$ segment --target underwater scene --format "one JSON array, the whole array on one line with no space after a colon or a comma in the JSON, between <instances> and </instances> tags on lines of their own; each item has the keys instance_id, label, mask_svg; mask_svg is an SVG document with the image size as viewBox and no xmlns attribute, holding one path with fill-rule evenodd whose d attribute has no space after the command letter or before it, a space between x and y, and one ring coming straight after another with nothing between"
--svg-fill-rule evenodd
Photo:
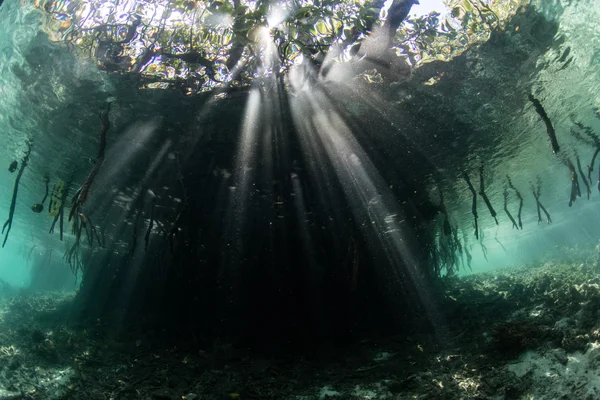
<instances>
[{"instance_id":1,"label":"underwater scene","mask_svg":"<svg viewBox=\"0 0 600 400\"><path fill-rule=\"evenodd\" d=\"M164 400L571 399L600 400L600 1L591 0L0 0L0 400L119 399Z\"/></svg>"}]
</instances>

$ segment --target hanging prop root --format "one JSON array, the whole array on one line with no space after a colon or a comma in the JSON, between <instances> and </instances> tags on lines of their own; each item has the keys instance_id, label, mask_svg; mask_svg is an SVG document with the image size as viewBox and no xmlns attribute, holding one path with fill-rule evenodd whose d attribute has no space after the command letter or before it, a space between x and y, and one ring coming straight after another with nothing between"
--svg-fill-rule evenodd
<instances>
[{"instance_id":1,"label":"hanging prop root","mask_svg":"<svg viewBox=\"0 0 600 400\"><path fill-rule=\"evenodd\" d=\"M523 199L522 195L521 194L516 188L513 184L509 176L507 174L506 179L507 177L508 186L514 191L516 195L519 200L518 221L519 227L522 231L523 228L521 216L522 215Z\"/></svg>"},{"instance_id":2,"label":"hanging prop root","mask_svg":"<svg viewBox=\"0 0 600 400\"><path fill-rule=\"evenodd\" d=\"M570 160L567 160L566 163L568 167L570 172L571 182L571 189L569 203L569 208L575 202L578 196L581 197L581 195L577 173L574 166Z\"/></svg>"},{"instance_id":3,"label":"hanging prop root","mask_svg":"<svg viewBox=\"0 0 600 400\"><path fill-rule=\"evenodd\" d=\"M509 195L507 190L505 189L503 194L504 200L504 210L507 215L512 223L513 224L513 228L519 229L519 227L516 222L512 215L509 211L507 207L508 201L508 197Z\"/></svg>"},{"instance_id":4,"label":"hanging prop root","mask_svg":"<svg viewBox=\"0 0 600 400\"><path fill-rule=\"evenodd\" d=\"M580 159L578 155L576 155L576 161L579 174L586 188L587 198L589 201L591 193L590 184L587 179L582 169L581 163Z\"/></svg>"},{"instance_id":5,"label":"hanging prop root","mask_svg":"<svg viewBox=\"0 0 600 400\"><path fill-rule=\"evenodd\" d=\"M548 116L539 100L538 100L531 94L529 94L528 97L533 104L538 114L541 118L545 124L547 129L547 134L551 142L552 149L555 154L559 153L560 148L557 140L556 133Z\"/></svg>"},{"instance_id":6,"label":"hanging prop root","mask_svg":"<svg viewBox=\"0 0 600 400\"><path fill-rule=\"evenodd\" d=\"M472 212L474 219L474 226L475 232L474 232L476 239L479 239L478 223L477 206L476 208L477 198L476 200L477 193L474 188L470 180L468 175L465 173L463 173L463 177L465 180L472 194Z\"/></svg>"},{"instance_id":7,"label":"hanging prop root","mask_svg":"<svg viewBox=\"0 0 600 400\"><path fill-rule=\"evenodd\" d=\"M591 175L592 173L594 168L595 160L597 156L600 151L600 146L598 146L595 151L592 158L590 165L588 165L588 178L591 185L592 179Z\"/></svg>"},{"instance_id":8,"label":"hanging prop root","mask_svg":"<svg viewBox=\"0 0 600 400\"><path fill-rule=\"evenodd\" d=\"M8 218L4 224L2 230L2 234L6 234L2 245L3 249L7 241L8 236L12 227L18 192L19 184L26 166L27 166L31 152L33 144L31 140L27 140L27 149L21 163L14 185L12 198Z\"/></svg>"},{"instance_id":9,"label":"hanging prop root","mask_svg":"<svg viewBox=\"0 0 600 400\"><path fill-rule=\"evenodd\" d=\"M538 223L542 222L542 220L540 210L543 211L546 216L548 224L552 223L551 217L550 215L539 199L541 195L541 181L539 177L538 178L537 183L537 187L534 187L532 184L531 187L534 197L536 201L538 216Z\"/></svg>"},{"instance_id":10,"label":"hanging prop root","mask_svg":"<svg viewBox=\"0 0 600 400\"><path fill-rule=\"evenodd\" d=\"M66 200L68 196L69 190L72 183L72 178L66 184L60 199L60 208L58 212L55 216L50 228L49 232L50 234L54 233L54 229L58 220L59 223L60 235L60 239L62 242L63 238L64 216L64 205L66 204Z\"/></svg>"},{"instance_id":11,"label":"hanging prop root","mask_svg":"<svg viewBox=\"0 0 600 400\"><path fill-rule=\"evenodd\" d=\"M99 135L100 141L98 154L94 165L82 186L76 192L72 199L72 206L69 215L69 222L73 217L73 216L80 212L80 208L87 200L91 186L104 160L105 156L106 139L107 133L110 127L109 114L112 103L108 103L107 109L101 117L102 128Z\"/></svg>"},{"instance_id":12,"label":"hanging prop root","mask_svg":"<svg viewBox=\"0 0 600 400\"><path fill-rule=\"evenodd\" d=\"M483 174L484 167L483 163L482 163L479 170L480 178L480 190L479 194L483 199L492 217L494 218L496 225L498 225L497 214L492 205L489 199L485 193L484 178L484 172Z\"/></svg>"}]
</instances>

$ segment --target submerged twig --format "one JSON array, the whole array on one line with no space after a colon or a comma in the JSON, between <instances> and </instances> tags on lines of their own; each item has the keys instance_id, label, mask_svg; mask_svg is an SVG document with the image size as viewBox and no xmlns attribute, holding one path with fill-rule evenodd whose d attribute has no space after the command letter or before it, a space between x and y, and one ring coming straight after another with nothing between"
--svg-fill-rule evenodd
<instances>
[{"instance_id":1,"label":"submerged twig","mask_svg":"<svg viewBox=\"0 0 600 400\"><path fill-rule=\"evenodd\" d=\"M491 215L494 219L496 223L496 225L498 225L498 221L496 217L496 213L489 199L485 193L484 180L484 172L483 174L484 167L483 162L480 166L479 172L480 178L480 189L479 193L480 195L483 199Z\"/></svg>"},{"instance_id":2,"label":"submerged twig","mask_svg":"<svg viewBox=\"0 0 600 400\"><path fill-rule=\"evenodd\" d=\"M2 234L6 234L3 242L2 247L6 247L5 246L8 236L11 229L14 216L19 185L21 179L26 166L27 166L33 144L29 139L27 142L27 149L24 156L20 166L19 171L15 180L9 213L8 218L4 224L2 230Z\"/></svg>"},{"instance_id":3,"label":"submerged twig","mask_svg":"<svg viewBox=\"0 0 600 400\"><path fill-rule=\"evenodd\" d=\"M468 176L465 171L463 174L463 178L464 178L472 194L472 212L474 219L474 227L475 231L474 233L477 240L479 237L478 223L477 206L476 208L477 198L476 200L477 193L474 188Z\"/></svg>"}]
</instances>

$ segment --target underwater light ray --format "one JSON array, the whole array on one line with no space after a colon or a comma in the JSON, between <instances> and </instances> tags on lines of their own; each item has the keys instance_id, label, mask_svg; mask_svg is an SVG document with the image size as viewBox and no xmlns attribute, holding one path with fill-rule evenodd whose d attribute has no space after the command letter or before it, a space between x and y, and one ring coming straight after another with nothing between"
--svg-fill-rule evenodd
<instances>
[{"instance_id":1,"label":"underwater light ray","mask_svg":"<svg viewBox=\"0 0 600 400\"><path fill-rule=\"evenodd\" d=\"M320 268L316 248L311 235L307 217L307 210L304 198L304 192L300 176L296 173L292 171L291 175L293 199L294 206L296 213L296 223L300 231L300 240L303 251L307 261L307 269L306 273L308 285L306 285L306 289L307 293L305 297L308 301L312 311L311 315L315 316L316 320L316 325L322 327L327 326L324 320L324 317L322 304L324 304L322 291L317 289L323 286L324 274L324 269Z\"/></svg>"},{"instance_id":2,"label":"underwater light ray","mask_svg":"<svg viewBox=\"0 0 600 400\"><path fill-rule=\"evenodd\" d=\"M303 92L292 101L293 117L297 119L311 114L316 131L308 132L302 128L307 126L301 119L296 121L301 136L315 136L320 143L328 162L332 165L356 220L364 222L358 225L371 246L381 250L390 267L380 272L380 276L385 278L392 295L400 288L413 292L418 296L419 302L426 312L430 322L439 334L443 333L443 321L424 279L422 260L415 256L413 249L417 247L412 230L404 221L404 213L395 203L394 196L354 136L351 130L342 119L332 108L326 95L316 87L309 93ZM300 96L305 96L305 102L297 101ZM398 216L397 220L388 218L391 214Z\"/></svg>"},{"instance_id":3,"label":"underwater light ray","mask_svg":"<svg viewBox=\"0 0 600 400\"><path fill-rule=\"evenodd\" d=\"M333 221L338 221L342 220L339 203L340 199L336 192L333 184L336 174L332 171L322 144L316 134L317 129L314 124L312 118L307 118L303 110L309 109L310 106L304 97L297 97L290 100L290 107L293 119L300 133L299 139L305 163L308 167L308 172L314 183L319 203L325 207L328 213L333 216Z\"/></svg>"},{"instance_id":4,"label":"underwater light ray","mask_svg":"<svg viewBox=\"0 0 600 400\"><path fill-rule=\"evenodd\" d=\"M109 197L106 201L111 203L102 207L105 215L109 215L111 220L119 221L115 228L114 240L110 243L103 256L97 254L98 249L90 253L90 259L104 258L103 264L107 265L111 265L111 257L116 255L123 256L122 252L118 250L119 242L119 238L123 236L129 226L128 221L135 210L135 206L140 199L140 197L146 194L142 192L149 186L149 180L157 169L162 163L172 144L171 140L166 140L154 157L149 166L143 178L136 186L133 190L131 201L126 207L115 203L113 197ZM127 265L127 271L125 271L125 281L117 295L120 299L116 302L119 306L116 316L118 323L123 323L127 309L132 300L132 293L135 291L136 283L144 267L142 263L144 257L132 257L133 261L130 261ZM97 285L101 284L103 270L95 268L89 269L85 268L84 272L88 285ZM137 228L138 231L143 224L144 218ZM142 210L137 210L138 213L142 213ZM107 302L113 300L111 299L106 299Z\"/></svg>"},{"instance_id":5,"label":"underwater light ray","mask_svg":"<svg viewBox=\"0 0 600 400\"><path fill-rule=\"evenodd\" d=\"M261 97L260 90L254 86L250 92L244 113L237 152L235 156L233 176L234 184L229 187L229 205L225 219L225 248L223 252L225 266L230 268L239 263L239 258L243 251L243 233L248 219L247 207L251 195L250 188L252 181L256 175L255 164L259 150L259 138ZM236 275L230 272L230 278ZM236 282L232 282L234 287Z\"/></svg>"},{"instance_id":6,"label":"underwater light ray","mask_svg":"<svg viewBox=\"0 0 600 400\"><path fill-rule=\"evenodd\" d=\"M127 170L129 165L135 161L137 156L141 153L157 132L160 124L156 119L151 121L137 122L130 126L109 149L106 161L106 168L101 169L94 186L102 188L109 187L113 184L118 181L119 176L123 176L123 171Z\"/></svg>"},{"instance_id":7,"label":"underwater light ray","mask_svg":"<svg viewBox=\"0 0 600 400\"><path fill-rule=\"evenodd\" d=\"M356 86L349 85L347 81L342 81L332 85L327 82L322 83L323 92L329 99L331 103L350 125L355 126L360 126L364 124L364 120L359 118L348 108L348 103L340 104L334 99L347 97L354 98L360 98L361 104L367 105L375 116L387 122L390 126L391 131L401 136L410 147L410 152L416 153L420 159L427 163L430 168L434 173L434 177L439 183L442 179L439 175L439 169L433 160L431 148L426 152L419 142L412 137L403 130L397 128L399 123L398 119L392 116L393 112L397 114L397 110L393 110L389 102L386 102L371 86L360 84ZM451 159L459 166L460 163L453 153L444 153L444 157ZM369 137L373 141L377 141L378 137Z\"/></svg>"}]
</instances>

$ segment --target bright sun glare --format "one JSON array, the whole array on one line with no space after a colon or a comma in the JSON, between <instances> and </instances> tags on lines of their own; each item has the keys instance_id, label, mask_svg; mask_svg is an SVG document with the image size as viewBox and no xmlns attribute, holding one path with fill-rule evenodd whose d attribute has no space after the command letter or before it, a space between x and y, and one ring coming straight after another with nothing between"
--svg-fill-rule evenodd
<instances>
[{"instance_id":1,"label":"bright sun glare","mask_svg":"<svg viewBox=\"0 0 600 400\"><path fill-rule=\"evenodd\" d=\"M420 0L418 4L413 5L411 10L411 14L415 14L419 16L427 14L433 11L436 11L442 14L447 8L444 4L443 0Z\"/></svg>"}]
</instances>

